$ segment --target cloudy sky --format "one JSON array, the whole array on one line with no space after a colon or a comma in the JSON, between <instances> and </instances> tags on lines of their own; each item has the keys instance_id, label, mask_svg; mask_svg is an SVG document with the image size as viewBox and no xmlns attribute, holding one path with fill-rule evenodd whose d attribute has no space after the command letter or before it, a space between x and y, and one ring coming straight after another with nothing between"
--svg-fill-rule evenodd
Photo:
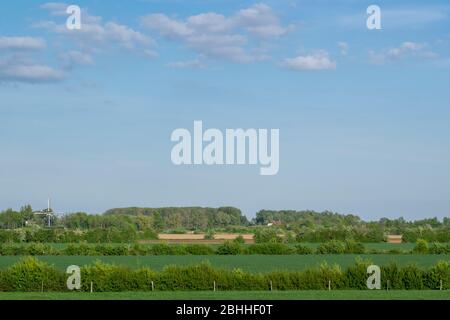
<instances>
[{"instance_id":1,"label":"cloudy sky","mask_svg":"<svg viewBox=\"0 0 450 320\"><path fill-rule=\"evenodd\" d=\"M81 210L98 214L111 207L138 206L238 206L250 217L259 209L315 209L357 214L366 219L402 216L409 219L450 216L450 6L447 1L304 1L300 0L284 1L164 0L47 2L35 0L1 2L0 37L0 210L29 203L38 208L44 207L48 196L52 197L55 209L67 212ZM277 176L259 176L259 166L174 166L170 160L171 132L178 127L192 129L194 120L202 120L205 128L280 128L280 170ZM81 30L66 29L66 8L70 3L81 6ZM367 30L366 9L371 3L381 7L381 30Z\"/></svg>"}]
</instances>

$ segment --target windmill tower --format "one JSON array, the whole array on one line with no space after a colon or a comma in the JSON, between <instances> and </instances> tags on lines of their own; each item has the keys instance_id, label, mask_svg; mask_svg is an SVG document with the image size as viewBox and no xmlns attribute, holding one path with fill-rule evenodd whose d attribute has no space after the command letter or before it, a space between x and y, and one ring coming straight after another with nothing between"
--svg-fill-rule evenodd
<instances>
[{"instance_id":1,"label":"windmill tower","mask_svg":"<svg viewBox=\"0 0 450 320\"><path fill-rule=\"evenodd\" d=\"M53 210L51 208L51 203L50 196L48 199L47 214L48 227L50 228L51 226L51 219L53 216Z\"/></svg>"},{"instance_id":2,"label":"windmill tower","mask_svg":"<svg viewBox=\"0 0 450 320\"><path fill-rule=\"evenodd\" d=\"M35 212L36 215L46 216L45 217L47 220L47 225L50 229L52 220L55 216L55 214L52 208L51 207L51 200L49 196L47 203L47 208L42 210L42 211Z\"/></svg>"}]
</instances>

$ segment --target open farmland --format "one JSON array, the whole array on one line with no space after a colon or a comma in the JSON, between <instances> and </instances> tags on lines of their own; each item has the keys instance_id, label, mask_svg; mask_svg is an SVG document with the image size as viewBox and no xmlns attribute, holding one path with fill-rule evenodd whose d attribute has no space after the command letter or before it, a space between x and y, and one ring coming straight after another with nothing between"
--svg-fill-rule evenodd
<instances>
[{"instance_id":1,"label":"open farmland","mask_svg":"<svg viewBox=\"0 0 450 320\"><path fill-rule=\"evenodd\" d=\"M181 239L180 240L172 239L171 241L165 240L141 240L137 242L145 246L150 246L157 243L178 244L205 244L209 245L214 248L217 248L219 244L221 244L225 241L222 237L221 239L208 240L204 240L190 239L191 240ZM413 249L416 243L408 243L394 244L382 242L380 243L362 243L365 249L368 250L374 249L377 250L387 250L385 251L393 250L408 251ZM58 249L62 249L66 248L70 244L66 243L45 243L51 246ZM307 247L312 249L316 249L321 243L302 243L304 242L298 244L300 244ZM102 243L111 246L121 246L126 245L133 246L135 243ZM251 239L247 239L244 237L245 242L244 246L252 244L254 241ZM289 245L293 246L296 244L291 244Z\"/></svg>"},{"instance_id":2,"label":"open farmland","mask_svg":"<svg viewBox=\"0 0 450 320\"><path fill-rule=\"evenodd\" d=\"M315 267L323 262L330 264L337 264L344 268L354 263L357 257L369 260L378 265L386 265L391 262L395 262L400 265L412 264L416 264L420 267L428 267L433 265L439 261L445 260L450 261L450 255L425 255L369 254L358 255L354 254L336 254L332 255L255 255L247 256L243 255L229 256L191 256L187 255L183 256L73 256L42 256L37 258L54 265L60 270L64 270L70 265L78 265L80 266L90 264L98 260L108 263L119 265L127 266L131 268L148 267L155 270L161 270L168 265L192 265L207 261L216 267L232 269L237 268L250 272L268 272L276 270L301 270L311 267ZM5 268L19 261L23 257L17 256L0 256L0 268Z\"/></svg>"}]
</instances>

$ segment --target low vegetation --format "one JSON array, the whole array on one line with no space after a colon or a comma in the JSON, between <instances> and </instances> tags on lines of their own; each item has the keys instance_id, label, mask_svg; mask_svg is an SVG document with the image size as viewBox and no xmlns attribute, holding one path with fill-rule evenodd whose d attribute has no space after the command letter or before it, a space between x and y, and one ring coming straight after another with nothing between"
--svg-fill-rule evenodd
<instances>
[{"instance_id":1,"label":"low vegetation","mask_svg":"<svg viewBox=\"0 0 450 320\"><path fill-rule=\"evenodd\" d=\"M159 291L200 291L211 290L215 284L217 290L267 290L271 288L275 290L322 290L330 288L334 290L351 289L366 289L367 275L366 271L369 261L359 260L355 264L344 269L337 265L322 264L318 267L306 269L301 271L277 271L266 273L251 273L238 269L230 270L216 268L206 263L187 266L167 266L161 271L157 271L147 268L131 269L126 267L98 262L81 267L81 291L90 291L91 283L96 292L150 291L153 289ZM13 291L28 292L45 290L58 292L66 291L66 274L50 265L31 257L27 257L6 269L0 271L0 291ZM414 265L400 266L393 263L381 267L382 281L382 287L386 288L389 281L389 289L398 290L421 290L428 289L435 290L439 288L448 289L450 285L450 261L442 261L425 270Z\"/></svg>"},{"instance_id":2,"label":"low vegetation","mask_svg":"<svg viewBox=\"0 0 450 320\"><path fill-rule=\"evenodd\" d=\"M233 241L226 241L223 245L185 244L155 244L151 245L135 244L90 244L86 243L70 244L60 247L54 245L38 243L20 244L0 244L0 256L52 256L133 256L160 255L308 255L315 254L319 255L332 254L442 254L450 254L450 244L446 244L434 243L430 245L424 240L419 240L412 250L387 249L367 249L363 244L351 240L343 241L333 240L320 244L315 248L302 244L290 245L279 243L262 243L250 245L243 244L241 239L237 239Z\"/></svg>"},{"instance_id":3,"label":"low vegetation","mask_svg":"<svg viewBox=\"0 0 450 320\"><path fill-rule=\"evenodd\" d=\"M54 215L50 208L37 213L28 205L17 211L10 209L0 212L0 242L9 242L71 243L78 242L99 243L132 242L142 239L157 239L158 233L184 233L188 232L205 233L205 239L212 239L215 233L254 233L256 243L276 242L281 243L319 243L334 240L344 241L348 239L365 243L383 242L389 234L403 235L403 242L416 242L419 238L431 242L450 242L450 218L445 218L441 221L435 218L412 221L407 221L402 218L394 219L383 218L378 221L364 221L355 215L347 215L330 212L300 211L280 211L262 210L258 212L253 220L249 221L238 208L230 207L211 208L191 207L169 208L127 208L111 209L100 215L91 215L83 212L73 213L61 216Z\"/></svg>"}]
</instances>

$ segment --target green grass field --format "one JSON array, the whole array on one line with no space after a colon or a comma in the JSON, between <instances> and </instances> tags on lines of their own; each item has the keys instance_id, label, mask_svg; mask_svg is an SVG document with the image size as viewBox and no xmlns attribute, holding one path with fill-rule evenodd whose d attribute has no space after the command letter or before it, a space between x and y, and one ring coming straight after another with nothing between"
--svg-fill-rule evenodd
<instances>
[{"instance_id":1,"label":"green grass field","mask_svg":"<svg viewBox=\"0 0 450 320\"><path fill-rule=\"evenodd\" d=\"M328 291L320 291L312 290L310 291L249 291L207 292L203 291L177 292L152 292L148 293L134 292L108 293L0 293L0 300L216 300L285 300L450 300L450 290L434 291L430 290L424 291L418 291L414 290L408 291L404 290L400 291L366 291L350 290Z\"/></svg>"},{"instance_id":2,"label":"green grass field","mask_svg":"<svg viewBox=\"0 0 450 320\"><path fill-rule=\"evenodd\" d=\"M369 260L373 263L379 265L385 265L391 262L395 262L401 265L405 265L410 263L414 263L421 267L428 267L442 260L450 260L450 255L417 255L375 254L369 255L340 254L336 255L251 255L221 256L217 255L211 256L106 256L97 257L87 256L44 256L37 258L54 265L60 270L64 270L70 265L77 265L81 266L93 263L98 260L108 263L127 266L132 268L136 268L145 266L155 270L162 270L164 266L173 264L180 265L196 264L207 261L216 267L233 269L239 268L245 271L254 272L267 272L277 270L302 270L309 267L314 267L325 261L330 264L337 264L344 268L354 263L357 257L361 257ZM0 268L5 268L20 260L23 257L17 256L0 256Z\"/></svg>"},{"instance_id":3,"label":"green grass field","mask_svg":"<svg viewBox=\"0 0 450 320\"><path fill-rule=\"evenodd\" d=\"M410 243L392 244L383 242L381 243L363 243L364 247L367 249L389 250L393 249L402 250L409 250L414 249L415 243ZM69 244L61 243L46 243L58 249L62 249L66 248ZM321 243L301 243L301 244L310 248L314 248L318 247ZM107 245L117 246L125 244L123 243L111 243ZM210 244L208 245L216 249L219 245L217 244ZM141 244L144 246L150 246L153 244ZM133 245L132 243L128 245Z\"/></svg>"}]
</instances>

